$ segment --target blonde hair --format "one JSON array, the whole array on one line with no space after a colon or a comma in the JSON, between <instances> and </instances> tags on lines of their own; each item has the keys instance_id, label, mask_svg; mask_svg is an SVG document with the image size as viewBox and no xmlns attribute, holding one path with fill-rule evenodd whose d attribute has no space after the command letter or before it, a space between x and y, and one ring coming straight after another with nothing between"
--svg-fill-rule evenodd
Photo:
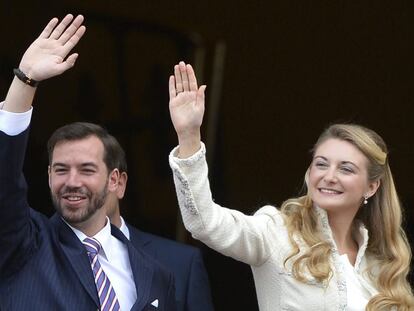
<instances>
[{"instance_id":1,"label":"blonde hair","mask_svg":"<svg viewBox=\"0 0 414 311\"><path fill-rule=\"evenodd\" d=\"M369 203L358 211L356 218L363 222L370 234L366 255L370 257L372 264L369 268L369 273L376 285L379 293L370 299L365 310L388 310L392 307L405 311L414 309L414 300L412 290L407 280L412 255L407 238L402 228L402 208L396 191L387 156L387 148L381 137L373 131L364 127L353 124L333 124L323 132L314 146L314 150L322 143L328 139L333 138L347 141L359 149L369 159L368 170L368 181L380 180L380 186L374 195L369 199ZM329 260L331 253L331 244L323 238L318 225L318 219L309 193L301 197L290 199L283 203L281 209L285 217L293 252L285 259L285 265L290 259L292 263L292 272L296 279L303 282L306 280L304 269L306 268L315 279L323 284L327 284L333 273ZM294 236L299 236L310 248L301 255L298 244L295 240ZM307 182L309 168L305 178Z\"/></svg>"}]
</instances>

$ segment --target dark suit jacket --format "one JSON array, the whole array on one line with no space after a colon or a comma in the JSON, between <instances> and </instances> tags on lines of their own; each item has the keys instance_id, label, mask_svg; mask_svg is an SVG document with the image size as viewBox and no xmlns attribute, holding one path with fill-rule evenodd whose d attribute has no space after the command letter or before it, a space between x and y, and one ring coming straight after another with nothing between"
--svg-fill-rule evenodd
<instances>
[{"instance_id":1,"label":"dark suit jacket","mask_svg":"<svg viewBox=\"0 0 414 311\"><path fill-rule=\"evenodd\" d=\"M0 132L0 307L2 311L16 310L20 311L29 310L68 310L84 311L97 310L99 306L99 301L89 260L85 248L71 229L56 215L50 219L30 208L27 202L27 187L22 172L28 130L21 134L12 137ZM137 290L137 300L132 310L175 310L174 287L173 276L150 257L134 247L117 228L112 227L111 231L114 236L126 244ZM157 298L160 306L156 309L151 304Z\"/></svg>"},{"instance_id":2,"label":"dark suit jacket","mask_svg":"<svg viewBox=\"0 0 414 311\"><path fill-rule=\"evenodd\" d=\"M137 249L141 249L156 259L174 274L177 305L177 310L182 311L209 311L214 310L210 290L208 276L203 261L200 250L194 247L173 241L138 230L129 224L128 226L131 242Z\"/></svg>"}]
</instances>

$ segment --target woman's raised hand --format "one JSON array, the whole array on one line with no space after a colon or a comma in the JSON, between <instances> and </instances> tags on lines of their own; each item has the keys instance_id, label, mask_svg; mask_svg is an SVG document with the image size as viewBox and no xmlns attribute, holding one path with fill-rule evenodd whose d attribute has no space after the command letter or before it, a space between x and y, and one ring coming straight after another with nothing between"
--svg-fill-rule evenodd
<instances>
[{"instance_id":1,"label":"woman's raised hand","mask_svg":"<svg viewBox=\"0 0 414 311\"><path fill-rule=\"evenodd\" d=\"M174 75L171 75L169 81L169 91L170 99L169 106L171 119L177 134L179 142L179 157L188 157L195 153L200 147L200 141L201 137L200 130L203 118L205 106L204 95L206 87L205 85L198 87L196 77L193 69L191 65L182 62L174 66Z\"/></svg>"}]
</instances>

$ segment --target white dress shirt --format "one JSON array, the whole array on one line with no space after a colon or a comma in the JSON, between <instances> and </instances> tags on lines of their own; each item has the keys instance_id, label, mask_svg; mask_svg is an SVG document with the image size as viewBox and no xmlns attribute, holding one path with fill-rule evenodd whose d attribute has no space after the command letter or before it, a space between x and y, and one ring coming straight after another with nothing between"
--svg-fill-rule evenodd
<instances>
[{"instance_id":1,"label":"white dress shirt","mask_svg":"<svg viewBox=\"0 0 414 311\"><path fill-rule=\"evenodd\" d=\"M10 136L14 136L19 134L28 128L31 118L33 108L25 112L21 113L15 113L3 110L4 102L0 102L0 131L1 131Z\"/></svg>"},{"instance_id":2,"label":"white dress shirt","mask_svg":"<svg viewBox=\"0 0 414 311\"><path fill-rule=\"evenodd\" d=\"M121 224L120 228L119 228L122 233L126 236L129 241L130 239L130 235L128 227L127 227L125 222L123 218L121 217L123 216L120 216L121 220Z\"/></svg>"},{"instance_id":3,"label":"white dress shirt","mask_svg":"<svg viewBox=\"0 0 414 311\"><path fill-rule=\"evenodd\" d=\"M104 271L108 277L114 289L119 302L121 310L130 310L137 298L137 294L134 279L131 268L127 249L123 242L119 240L111 234L111 230L109 218L107 220L105 227L92 237L101 243L102 247L98 254L98 259ZM80 240L82 241L87 237L84 233L68 224Z\"/></svg>"}]
</instances>

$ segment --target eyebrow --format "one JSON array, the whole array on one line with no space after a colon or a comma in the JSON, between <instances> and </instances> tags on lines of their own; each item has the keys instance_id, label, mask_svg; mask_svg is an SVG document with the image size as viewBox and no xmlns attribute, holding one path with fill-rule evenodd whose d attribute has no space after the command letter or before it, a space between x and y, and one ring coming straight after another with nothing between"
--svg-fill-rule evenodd
<instances>
[{"instance_id":1,"label":"eyebrow","mask_svg":"<svg viewBox=\"0 0 414 311\"><path fill-rule=\"evenodd\" d=\"M80 164L80 166L81 168L86 167L91 167L98 168L98 165L96 163L92 162L87 162ZM58 162L57 162L52 164L52 168L59 167L67 167L70 166L64 163Z\"/></svg>"},{"instance_id":2,"label":"eyebrow","mask_svg":"<svg viewBox=\"0 0 414 311\"><path fill-rule=\"evenodd\" d=\"M342 161L339 163L344 164L348 164L353 166L359 170L360 170L359 166L354 163L355 162L347 161ZM318 159L316 158L320 158L328 162L329 162L328 158L325 158L327 157L316 155L318 156L314 156L313 160Z\"/></svg>"}]
</instances>

